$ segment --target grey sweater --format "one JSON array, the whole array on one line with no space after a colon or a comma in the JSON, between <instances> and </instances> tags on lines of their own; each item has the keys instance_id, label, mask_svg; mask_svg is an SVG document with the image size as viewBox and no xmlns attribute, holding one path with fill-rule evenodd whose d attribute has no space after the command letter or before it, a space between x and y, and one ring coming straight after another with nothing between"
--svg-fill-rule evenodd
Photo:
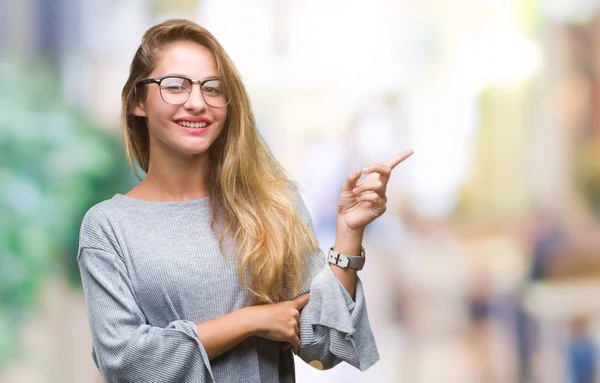
<instances>
[{"instance_id":1,"label":"grey sweater","mask_svg":"<svg viewBox=\"0 0 600 383\"><path fill-rule=\"evenodd\" d=\"M279 343L256 336L247 338L235 347L210 361L198 337L196 324L211 320L251 304L251 297L236 275L233 240L225 240L224 255L220 250L217 237L210 227L211 214L208 198L179 202L148 202L117 194L111 199L99 203L88 211L82 222L78 258L93 341L92 358L106 382L174 383L209 382L291 382L295 381L293 351L280 351ZM301 348L298 354L306 363L317 359L328 369L344 361L363 371L375 363L379 357L368 319L362 283L357 281L355 302L327 266L324 253L307 254L308 270L301 293L311 291L310 301L301 312L300 323ZM305 222L312 226L309 212L299 196L298 209Z\"/></svg>"}]
</instances>

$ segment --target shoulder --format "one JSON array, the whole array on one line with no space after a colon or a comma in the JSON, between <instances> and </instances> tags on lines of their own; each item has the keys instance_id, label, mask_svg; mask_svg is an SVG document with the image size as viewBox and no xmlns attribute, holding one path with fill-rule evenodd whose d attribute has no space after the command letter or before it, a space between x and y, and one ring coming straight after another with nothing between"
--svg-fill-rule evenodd
<instances>
[{"instance_id":1,"label":"shoulder","mask_svg":"<svg viewBox=\"0 0 600 383\"><path fill-rule=\"evenodd\" d=\"M119 207L114 198L97 203L87 211L82 220L79 236L79 249L87 247L108 251L114 250L116 243L115 227L114 222L118 221Z\"/></svg>"},{"instance_id":2,"label":"shoulder","mask_svg":"<svg viewBox=\"0 0 600 383\"><path fill-rule=\"evenodd\" d=\"M309 224L312 220L310 212L306 204L302 195L300 187L298 186L293 189L291 193L291 198L292 206L303 222Z\"/></svg>"}]
</instances>

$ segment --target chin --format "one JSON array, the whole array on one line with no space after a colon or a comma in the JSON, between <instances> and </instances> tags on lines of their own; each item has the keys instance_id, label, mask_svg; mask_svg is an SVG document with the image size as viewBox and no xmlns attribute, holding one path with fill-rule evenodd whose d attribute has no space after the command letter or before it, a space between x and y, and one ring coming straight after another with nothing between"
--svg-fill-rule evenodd
<instances>
[{"instance_id":1,"label":"chin","mask_svg":"<svg viewBox=\"0 0 600 383\"><path fill-rule=\"evenodd\" d=\"M210 146L211 145L181 145L177 146L177 151L184 155L194 156L199 155L200 155L207 152Z\"/></svg>"},{"instance_id":2,"label":"chin","mask_svg":"<svg viewBox=\"0 0 600 383\"><path fill-rule=\"evenodd\" d=\"M166 137L162 140L158 140L164 145L167 152L176 153L182 156L196 156L207 152L214 140L212 136L194 137L184 137L178 136Z\"/></svg>"}]
</instances>

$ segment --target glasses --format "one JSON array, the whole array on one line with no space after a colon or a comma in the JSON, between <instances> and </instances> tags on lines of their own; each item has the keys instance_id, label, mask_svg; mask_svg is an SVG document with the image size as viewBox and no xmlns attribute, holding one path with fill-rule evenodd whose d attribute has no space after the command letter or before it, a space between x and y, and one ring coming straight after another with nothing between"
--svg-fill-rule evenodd
<instances>
[{"instance_id":1,"label":"glasses","mask_svg":"<svg viewBox=\"0 0 600 383\"><path fill-rule=\"evenodd\" d=\"M181 76L163 76L163 77L141 80L137 85L143 85L155 83L159 85L160 93L162 99L165 103L173 105L180 105L186 103L191 95L193 84L198 83L201 89L201 93L205 103L212 107L223 107L228 105L229 101L223 93L221 80L216 78L211 78L204 80L194 80Z\"/></svg>"}]
</instances>

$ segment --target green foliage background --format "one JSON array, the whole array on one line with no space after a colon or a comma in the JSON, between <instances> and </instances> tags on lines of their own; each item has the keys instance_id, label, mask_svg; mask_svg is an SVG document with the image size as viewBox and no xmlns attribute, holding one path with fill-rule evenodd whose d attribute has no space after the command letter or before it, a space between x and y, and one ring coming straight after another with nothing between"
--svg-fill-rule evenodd
<instances>
[{"instance_id":1,"label":"green foliage background","mask_svg":"<svg viewBox=\"0 0 600 383\"><path fill-rule=\"evenodd\" d=\"M66 275L71 285L77 289L80 285L79 272L76 261L79 227L86 210L96 203L132 186L135 181L128 167L119 137L96 125L85 113L66 104L60 96L60 89L51 68L43 64L1 59L0 64L0 157L0 368L18 353L18 331L27 319L27 312L35 306L41 280L52 275Z\"/></svg>"}]
</instances>

